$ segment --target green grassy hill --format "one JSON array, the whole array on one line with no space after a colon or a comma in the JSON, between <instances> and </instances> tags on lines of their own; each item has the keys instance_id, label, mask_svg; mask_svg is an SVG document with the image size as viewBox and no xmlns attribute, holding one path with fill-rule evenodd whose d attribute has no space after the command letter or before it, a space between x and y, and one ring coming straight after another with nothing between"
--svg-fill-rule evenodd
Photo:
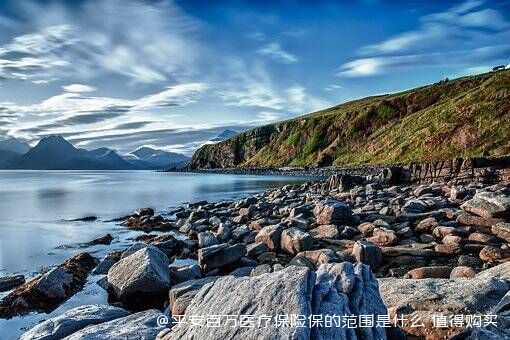
<instances>
[{"instance_id":1,"label":"green grassy hill","mask_svg":"<svg viewBox=\"0 0 510 340\"><path fill-rule=\"evenodd\" d=\"M378 164L410 163L458 157L510 155L510 69L451 80L398 93L371 97L349 102L293 119L253 129L218 144L204 146L196 152L190 164L191 169L206 168L239 167L308 166Z\"/></svg>"}]
</instances>

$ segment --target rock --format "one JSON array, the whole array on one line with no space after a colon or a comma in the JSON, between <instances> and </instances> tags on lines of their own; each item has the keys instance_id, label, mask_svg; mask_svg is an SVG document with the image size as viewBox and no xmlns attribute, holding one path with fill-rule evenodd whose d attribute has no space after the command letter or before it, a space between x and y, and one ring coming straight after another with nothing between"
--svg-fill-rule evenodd
<instances>
[{"instance_id":1,"label":"rock","mask_svg":"<svg viewBox=\"0 0 510 340\"><path fill-rule=\"evenodd\" d=\"M482 233L474 232L469 235L468 240L471 242L483 244L492 244L497 242L497 240L494 236Z\"/></svg>"},{"instance_id":2,"label":"rock","mask_svg":"<svg viewBox=\"0 0 510 340\"><path fill-rule=\"evenodd\" d=\"M95 239L86 243L90 246L94 245L98 245L101 244L108 245L113 241L113 237L111 234L107 234L103 236Z\"/></svg>"},{"instance_id":3,"label":"rock","mask_svg":"<svg viewBox=\"0 0 510 340\"><path fill-rule=\"evenodd\" d=\"M311 236L307 233L295 227L284 230L281 235L281 249L293 255L303 251L310 250L313 245L313 240Z\"/></svg>"},{"instance_id":4,"label":"rock","mask_svg":"<svg viewBox=\"0 0 510 340\"><path fill-rule=\"evenodd\" d=\"M432 217L428 218L426 218L420 221L417 225L415 229L417 232L426 233L432 233L435 228L439 225L436 219Z\"/></svg>"},{"instance_id":5,"label":"rock","mask_svg":"<svg viewBox=\"0 0 510 340\"><path fill-rule=\"evenodd\" d=\"M314 270L319 267L323 264L328 263L339 262L340 260L334 251L330 249L321 249L317 250L313 250L301 252L296 255L296 257L301 257L306 259L314 266Z\"/></svg>"},{"instance_id":6,"label":"rock","mask_svg":"<svg viewBox=\"0 0 510 340\"><path fill-rule=\"evenodd\" d=\"M382 254L381 249L377 246L373 244L366 242L359 241L354 244L353 248L352 253L357 262L360 262L370 266L373 269L377 269L382 262Z\"/></svg>"},{"instance_id":7,"label":"rock","mask_svg":"<svg viewBox=\"0 0 510 340\"><path fill-rule=\"evenodd\" d=\"M185 293L177 298L172 305L171 312L172 315L185 315L186 311L187 308L193 299L197 292L198 291L192 291Z\"/></svg>"},{"instance_id":8,"label":"rock","mask_svg":"<svg viewBox=\"0 0 510 340\"><path fill-rule=\"evenodd\" d=\"M83 217L69 220L72 222L92 222L97 220L98 218L95 216L85 216Z\"/></svg>"},{"instance_id":9,"label":"rock","mask_svg":"<svg viewBox=\"0 0 510 340\"><path fill-rule=\"evenodd\" d=\"M321 225L309 231L310 235L315 238L318 239L336 239L340 236L337 226L333 225Z\"/></svg>"},{"instance_id":10,"label":"rock","mask_svg":"<svg viewBox=\"0 0 510 340\"><path fill-rule=\"evenodd\" d=\"M414 269L408 272L407 275L414 279L437 278L449 278L451 273L453 269L452 267L444 266L432 266L428 267L423 267Z\"/></svg>"},{"instance_id":11,"label":"rock","mask_svg":"<svg viewBox=\"0 0 510 340\"><path fill-rule=\"evenodd\" d=\"M107 254L104 259L100 261L100 262L97 266L93 271L92 273L96 275L106 275L111 267L120 260L122 253L118 252L113 252Z\"/></svg>"},{"instance_id":12,"label":"rock","mask_svg":"<svg viewBox=\"0 0 510 340\"><path fill-rule=\"evenodd\" d=\"M127 305L141 304L145 305L147 303L152 305L152 298L157 299L165 295L170 285L169 268L169 261L166 255L155 247L150 245L124 258L111 267L107 276L109 286L115 296Z\"/></svg>"},{"instance_id":13,"label":"rock","mask_svg":"<svg viewBox=\"0 0 510 340\"><path fill-rule=\"evenodd\" d=\"M349 224L352 220L352 211L349 205L343 202L335 200L329 199L324 201L317 203L313 211L317 224L322 225L337 224L335 225Z\"/></svg>"},{"instance_id":14,"label":"rock","mask_svg":"<svg viewBox=\"0 0 510 340\"><path fill-rule=\"evenodd\" d=\"M247 248L247 256L254 258L263 253L268 252L271 250L269 248L265 243L259 242L255 243L253 243L248 245Z\"/></svg>"},{"instance_id":15,"label":"rock","mask_svg":"<svg viewBox=\"0 0 510 340\"><path fill-rule=\"evenodd\" d=\"M215 245L219 243L218 241L212 232L208 231L205 231L198 234L198 238L199 248L209 247L210 246Z\"/></svg>"},{"instance_id":16,"label":"rock","mask_svg":"<svg viewBox=\"0 0 510 340\"><path fill-rule=\"evenodd\" d=\"M357 227L358 231L365 236L371 236L373 232L376 227L373 223L369 222L364 222Z\"/></svg>"},{"instance_id":17,"label":"rock","mask_svg":"<svg viewBox=\"0 0 510 340\"><path fill-rule=\"evenodd\" d=\"M481 192L474 195L472 199L462 204L461 207L463 210L485 218L506 218L510 217L510 197L503 195L490 192Z\"/></svg>"},{"instance_id":18,"label":"rock","mask_svg":"<svg viewBox=\"0 0 510 340\"><path fill-rule=\"evenodd\" d=\"M141 249L148 247L149 246L145 243L135 243L123 252L121 256L121 259L125 258L131 255Z\"/></svg>"},{"instance_id":19,"label":"rock","mask_svg":"<svg viewBox=\"0 0 510 340\"><path fill-rule=\"evenodd\" d=\"M476 273L476 272L472 267L464 266L457 266L451 271L450 276L451 279L460 278L470 278L475 277Z\"/></svg>"},{"instance_id":20,"label":"rock","mask_svg":"<svg viewBox=\"0 0 510 340\"><path fill-rule=\"evenodd\" d=\"M462 251L462 247L460 244L452 243L450 244L439 244L434 247L435 252L444 255L454 255L458 254Z\"/></svg>"},{"instance_id":21,"label":"rock","mask_svg":"<svg viewBox=\"0 0 510 340\"><path fill-rule=\"evenodd\" d=\"M486 274L482 272L471 278L468 285L465 279L401 279L391 278L379 280L380 291L384 301L389 310L392 317L396 314L401 315L409 320L412 314L420 318L420 322L424 324L424 327L412 327L409 321L401 328L409 335L431 339L439 339L450 338L461 332L462 328L449 326L444 328L433 327L433 316L439 314L449 316L454 315L487 314L491 308L497 304L510 288L509 277L510 279L510 263L506 263L499 266L489 269Z\"/></svg>"},{"instance_id":22,"label":"rock","mask_svg":"<svg viewBox=\"0 0 510 340\"><path fill-rule=\"evenodd\" d=\"M456 235L456 229L452 227L439 226L435 228L432 233L436 238L442 238L448 235Z\"/></svg>"},{"instance_id":23,"label":"rock","mask_svg":"<svg viewBox=\"0 0 510 340\"><path fill-rule=\"evenodd\" d=\"M478 267L482 266L483 263L482 262L479 258L469 255L460 255L457 261L457 262L459 266Z\"/></svg>"},{"instance_id":24,"label":"rock","mask_svg":"<svg viewBox=\"0 0 510 340\"><path fill-rule=\"evenodd\" d=\"M220 223L215 235L217 240L224 243L229 241L228 240L231 238L231 231L230 227L223 223Z\"/></svg>"},{"instance_id":25,"label":"rock","mask_svg":"<svg viewBox=\"0 0 510 340\"><path fill-rule=\"evenodd\" d=\"M88 326L72 334L65 338L67 340L92 340L130 339L145 340L151 340L155 339L157 335L164 327L157 324L157 320L162 314L160 311L153 309L140 312L106 322L95 325Z\"/></svg>"},{"instance_id":26,"label":"rock","mask_svg":"<svg viewBox=\"0 0 510 340\"><path fill-rule=\"evenodd\" d=\"M154 216L155 210L151 208L143 208L135 210L134 214L138 216Z\"/></svg>"},{"instance_id":27,"label":"rock","mask_svg":"<svg viewBox=\"0 0 510 340\"><path fill-rule=\"evenodd\" d=\"M313 293L312 315L374 315L375 320L380 315L387 315L387 310L379 293L379 286L369 267L360 263L353 265L347 261L343 263L324 264L317 271L317 276ZM360 327L355 330L350 328L319 326L311 329L310 339L386 339L386 332L384 328L376 327L374 322L374 327Z\"/></svg>"},{"instance_id":28,"label":"rock","mask_svg":"<svg viewBox=\"0 0 510 340\"><path fill-rule=\"evenodd\" d=\"M372 243L382 246L389 246L394 244L398 241L398 237L396 235L394 231L380 228L376 228L373 232L373 236L368 238L367 240Z\"/></svg>"},{"instance_id":29,"label":"rock","mask_svg":"<svg viewBox=\"0 0 510 340\"><path fill-rule=\"evenodd\" d=\"M90 325L94 325L127 316L129 313L125 310L121 308L107 305L84 305L69 310L58 316L53 317L38 324L20 336L20 340L54 340L61 339L78 331Z\"/></svg>"},{"instance_id":30,"label":"rock","mask_svg":"<svg viewBox=\"0 0 510 340\"><path fill-rule=\"evenodd\" d=\"M242 244L231 245L225 243L221 244L215 245L205 248L201 248L198 252L198 258L199 264L203 270L208 271L225 266L238 260L242 257L246 255L246 246Z\"/></svg>"},{"instance_id":31,"label":"rock","mask_svg":"<svg viewBox=\"0 0 510 340\"><path fill-rule=\"evenodd\" d=\"M252 269L250 276L252 277L272 272L272 266L268 264L262 264Z\"/></svg>"},{"instance_id":32,"label":"rock","mask_svg":"<svg viewBox=\"0 0 510 340\"><path fill-rule=\"evenodd\" d=\"M280 245L281 237L283 230L283 226L279 224L275 225L270 225L265 227L260 230L255 239L256 242L260 242L266 244L268 248L272 251L279 249Z\"/></svg>"},{"instance_id":33,"label":"rock","mask_svg":"<svg viewBox=\"0 0 510 340\"><path fill-rule=\"evenodd\" d=\"M13 276L4 276L0 277L0 292L3 292L8 291L24 283L25 283L25 279L24 275L17 275Z\"/></svg>"},{"instance_id":34,"label":"rock","mask_svg":"<svg viewBox=\"0 0 510 340\"><path fill-rule=\"evenodd\" d=\"M0 303L0 317L8 318L19 315L23 315L32 311L45 312L49 312L53 310L70 297L83 288L89 273L97 264L97 260L88 253L81 253L74 256L58 266L43 274L19 286L2 299Z\"/></svg>"},{"instance_id":35,"label":"rock","mask_svg":"<svg viewBox=\"0 0 510 340\"><path fill-rule=\"evenodd\" d=\"M217 277L212 276L204 278L186 281L175 285L170 289L169 294L169 303L172 308L177 299L187 293L192 292L196 293L204 286L208 284L213 282L219 278Z\"/></svg>"},{"instance_id":36,"label":"rock","mask_svg":"<svg viewBox=\"0 0 510 340\"><path fill-rule=\"evenodd\" d=\"M493 225L491 229L491 232L498 237L508 242L510 242L510 223L498 223L494 225Z\"/></svg>"},{"instance_id":37,"label":"rock","mask_svg":"<svg viewBox=\"0 0 510 340\"><path fill-rule=\"evenodd\" d=\"M175 284L191 280L198 279L202 276L200 267L196 264L177 268L170 268L169 275L170 273L170 283Z\"/></svg>"},{"instance_id":38,"label":"rock","mask_svg":"<svg viewBox=\"0 0 510 340\"><path fill-rule=\"evenodd\" d=\"M495 218L486 218L478 216L473 215L468 213L459 213L456 220L461 224L466 225L470 225L481 226L490 227L496 224L504 221L503 219Z\"/></svg>"},{"instance_id":39,"label":"rock","mask_svg":"<svg viewBox=\"0 0 510 340\"><path fill-rule=\"evenodd\" d=\"M490 246L485 246L480 252L479 256L482 261L491 263L496 262L503 260L506 256L505 257L505 252L501 249L496 247Z\"/></svg>"},{"instance_id":40,"label":"rock","mask_svg":"<svg viewBox=\"0 0 510 340\"><path fill-rule=\"evenodd\" d=\"M497 305L491 310L490 314L495 316L496 325L492 324L483 325L482 327L475 327L468 330L467 334L469 334L468 340L493 340L506 339L510 338L510 292L505 295Z\"/></svg>"},{"instance_id":41,"label":"rock","mask_svg":"<svg viewBox=\"0 0 510 340\"><path fill-rule=\"evenodd\" d=\"M448 235L443 237L442 242L444 244L455 244L459 245L463 243L464 243L464 238L463 240L460 236Z\"/></svg>"},{"instance_id":42,"label":"rock","mask_svg":"<svg viewBox=\"0 0 510 340\"><path fill-rule=\"evenodd\" d=\"M250 276L252 272L255 267L251 266L245 266L236 269L228 274L229 275L236 277L239 277Z\"/></svg>"}]
</instances>

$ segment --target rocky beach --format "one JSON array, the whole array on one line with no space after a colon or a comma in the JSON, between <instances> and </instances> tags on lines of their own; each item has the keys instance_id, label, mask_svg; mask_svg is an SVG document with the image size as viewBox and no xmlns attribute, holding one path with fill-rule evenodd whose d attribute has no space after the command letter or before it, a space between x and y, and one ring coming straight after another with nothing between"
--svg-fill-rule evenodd
<instances>
[{"instance_id":1,"label":"rocky beach","mask_svg":"<svg viewBox=\"0 0 510 340\"><path fill-rule=\"evenodd\" d=\"M242 336L250 338L327 339L449 339L502 339L510 336L508 311L510 283L510 184L486 177L452 177L442 181L421 182L402 178L402 169L385 168L379 174L361 175L340 172L325 179L280 187L234 201L195 202L162 215L148 207L116 220L127 229L141 231L132 245L122 251L111 251L103 260L82 252L25 283L20 276L2 277L0 281L3 290L12 290L0 301L0 317L7 319L32 313L49 313L82 289L89 275L99 275L98 285L108 293L108 305L83 305L39 323L22 335L20 339L132 339L218 339ZM107 244L113 240L110 234L89 242Z\"/></svg>"}]
</instances>

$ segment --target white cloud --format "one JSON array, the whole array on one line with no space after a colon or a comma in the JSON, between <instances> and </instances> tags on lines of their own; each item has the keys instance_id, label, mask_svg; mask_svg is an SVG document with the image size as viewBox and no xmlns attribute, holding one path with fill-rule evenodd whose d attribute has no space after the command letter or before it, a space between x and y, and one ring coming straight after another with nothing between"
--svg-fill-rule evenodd
<instances>
[{"instance_id":1,"label":"white cloud","mask_svg":"<svg viewBox=\"0 0 510 340\"><path fill-rule=\"evenodd\" d=\"M257 52L262 55L270 57L275 60L282 63L289 64L298 62L298 58L294 55L282 49L279 43L270 43L260 48Z\"/></svg>"},{"instance_id":2,"label":"white cloud","mask_svg":"<svg viewBox=\"0 0 510 340\"><path fill-rule=\"evenodd\" d=\"M323 89L326 91L330 92L338 90L343 88L343 86L334 84L332 84L327 86Z\"/></svg>"},{"instance_id":3,"label":"white cloud","mask_svg":"<svg viewBox=\"0 0 510 340\"><path fill-rule=\"evenodd\" d=\"M69 84L71 85L63 86L62 85L62 89L67 92L82 93L92 92L96 91L96 88L88 85L78 84Z\"/></svg>"}]
</instances>

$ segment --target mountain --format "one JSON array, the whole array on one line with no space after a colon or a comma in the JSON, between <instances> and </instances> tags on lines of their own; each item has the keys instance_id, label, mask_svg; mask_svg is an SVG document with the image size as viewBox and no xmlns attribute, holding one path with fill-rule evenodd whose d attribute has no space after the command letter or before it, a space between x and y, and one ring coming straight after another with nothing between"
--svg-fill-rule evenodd
<instances>
[{"instance_id":1,"label":"mountain","mask_svg":"<svg viewBox=\"0 0 510 340\"><path fill-rule=\"evenodd\" d=\"M0 141L0 150L4 151L8 151L12 152L16 154L23 154L27 152L30 148L30 147L27 143L21 142L15 138L11 138L9 139Z\"/></svg>"},{"instance_id":2,"label":"mountain","mask_svg":"<svg viewBox=\"0 0 510 340\"><path fill-rule=\"evenodd\" d=\"M211 141L216 142L218 142L226 140L238 134L238 132L232 130L226 129L220 134L211 140Z\"/></svg>"},{"instance_id":3,"label":"mountain","mask_svg":"<svg viewBox=\"0 0 510 340\"><path fill-rule=\"evenodd\" d=\"M184 167L188 162L190 158L184 155L177 153L171 152L155 149L148 147L142 147L130 153L129 158L126 157L126 160L131 163L143 168L159 169L176 167L177 168Z\"/></svg>"},{"instance_id":4,"label":"mountain","mask_svg":"<svg viewBox=\"0 0 510 340\"><path fill-rule=\"evenodd\" d=\"M394 94L374 96L349 102L293 119L249 130L220 143L205 145L195 152L189 165L189 169L235 167L310 166L410 163L461 157L473 157L483 155L499 156L510 154L510 69L451 80L446 79L434 84Z\"/></svg>"},{"instance_id":5,"label":"mountain","mask_svg":"<svg viewBox=\"0 0 510 340\"><path fill-rule=\"evenodd\" d=\"M0 164L1 164L15 158L16 157L20 155L12 151L0 150Z\"/></svg>"},{"instance_id":6,"label":"mountain","mask_svg":"<svg viewBox=\"0 0 510 340\"><path fill-rule=\"evenodd\" d=\"M110 149L104 147L85 152L88 156L95 159L107 165L109 169L128 170L134 170L139 169L139 167L129 162L123 158L114 151Z\"/></svg>"}]
</instances>

